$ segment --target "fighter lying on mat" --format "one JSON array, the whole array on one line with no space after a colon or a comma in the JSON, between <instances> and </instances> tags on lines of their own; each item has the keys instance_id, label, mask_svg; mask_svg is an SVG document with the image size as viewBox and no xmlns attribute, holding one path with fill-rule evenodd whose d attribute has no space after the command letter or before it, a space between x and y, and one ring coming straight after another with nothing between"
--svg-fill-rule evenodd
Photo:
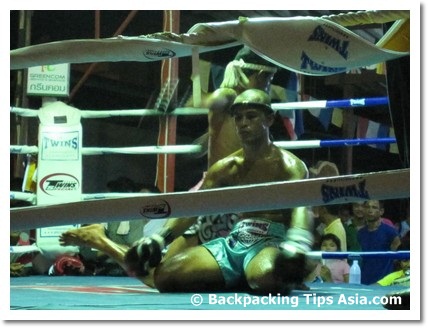
<instances>
[{"instance_id":1,"label":"fighter lying on mat","mask_svg":"<svg viewBox=\"0 0 428 328\"><path fill-rule=\"evenodd\" d=\"M289 217L285 216L285 211L261 211L253 213L244 213L228 237L216 239L201 246L190 248L174 256L167 256L162 259L161 253L165 245L181 234L194 222L195 218L169 219L159 234L144 238L126 253L125 262L127 269L143 281L154 267L154 286L164 292L205 291L222 291L245 286L257 293L288 293L295 285L302 283L305 273L305 259L304 254L312 245L312 223L305 208L301 207L292 210ZM292 154L275 146L269 139L269 131L274 119L268 94L259 90L248 90L239 95L231 108L234 118L238 135L244 147L213 165L208 171L202 189L278 181L303 179L307 177L307 169L304 163ZM112 256L116 260L120 262L123 249L105 239L100 230L97 234L88 229L91 241L94 246ZM70 231L60 238L64 244L73 243L73 235ZM286 223L290 221L290 228L286 229Z\"/></svg>"}]
</instances>

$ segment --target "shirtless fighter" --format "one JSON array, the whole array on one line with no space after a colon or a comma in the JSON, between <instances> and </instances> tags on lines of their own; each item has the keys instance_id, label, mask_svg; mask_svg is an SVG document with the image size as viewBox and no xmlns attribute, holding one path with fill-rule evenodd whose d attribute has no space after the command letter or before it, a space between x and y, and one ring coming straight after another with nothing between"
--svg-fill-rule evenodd
<instances>
[{"instance_id":1,"label":"shirtless fighter","mask_svg":"<svg viewBox=\"0 0 428 328\"><path fill-rule=\"evenodd\" d=\"M226 68L221 86L208 97L206 106L209 108L208 119L209 130L207 136L209 140L208 153L208 169L214 163L239 149L241 144L236 132L233 118L230 114L229 109L238 95L248 89L259 89L269 93L272 80L277 69L269 62L257 55L248 48L244 46ZM239 218L233 213L205 216L200 216L194 224L168 246L168 250L164 256L173 256L186 248L196 246L221 236L226 236ZM124 256L129 247L125 245L120 245L111 241L101 225L95 224L77 229L73 229L63 234L60 241L64 245L70 245L85 246L97 249L114 259L120 265L125 269ZM144 277L144 283L153 287L152 275ZM196 186L192 190L198 190L204 179Z\"/></svg>"},{"instance_id":2,"label":"shirtless fighter","mask_svg":"<svg viewBox=\"0 0 428 328\"><path fill-rule=\"evenodd\" d=\"M154 285L160 292L190 292L223 291L239 288L245 286L255 293L278 293L287 294L297 285L302 283L305 273L305 253L312 248L312 222L305 207L299 207L289 211L274 211L270 210L239 214L239 220L226 238L218 238L198 246L189 248L178 254L162 258L161 254L164 247L182 233L194 222L195 218L169 219L159 233L152 236L143 238L127 252L125 260L128 270L142 280L154 268ZM252 89L243 92L236 98L231 109L237 132L242 144L242 148L212 165L209 169L201 189L217 188L289 180L298 180L307 178L308 172L304 163L291 153L275 146L269 138L269 130L274 121L274 113L270 106L270 96L261 90Z\"/></svg>"},{"instance_id":3,"label":"shirtless fighter","mask_svg":"<svg viewBox=\"0 0 428 328\"><path fill-rule=\"evenodd\" d=\"M155 286L161 291L224 290L244 285L259 293L274 292L286 293L297 284L301 283L305 274L304 269L304 253L310 250L312 243L312 222L305 208L300 207L289 211L262 211L255 213L243 213L230 236L218 239L210 243L188 249L176 255L167 255L162 259L161 250L176 237L181 235L195 220L195 218L169 219L159 234L144 238L134 247L130 249L114 243L105 236L102 226L94 225L64 233L60 239L63 244L85 245L96 248L106 253L144 282L154 270ZM236 130L242 143L243 148L213 165L208 171L202 189L276 181L305 179L308 174L305 164L299 159L289 152L278 148L269 140L269 130L274 120L269 97L265 92L253 89L244 92L237 97L231 109L236 126ZM236 259L232 262L227 263L227 252L236 253Z\"/></svg>"}]
</instances>

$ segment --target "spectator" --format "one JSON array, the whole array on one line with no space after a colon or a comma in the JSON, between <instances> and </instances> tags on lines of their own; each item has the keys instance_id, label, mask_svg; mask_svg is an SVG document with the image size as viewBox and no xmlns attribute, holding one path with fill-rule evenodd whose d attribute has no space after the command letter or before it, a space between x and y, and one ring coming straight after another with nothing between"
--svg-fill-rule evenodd
<instances>
[{"instance_id":1,"label":"spectator","mask_svg":"<svg viewBox=\"0 0 428 328\"><path fill-rule=\"evenodd\" d=\"M328 233L332 233L336 235L341 242L341 251L346 251L347 249L346 231L338 214L339 212L340 205L326 205L322 206L316 206L312 208L312 210L314 217L319 219L320 223L315 230L315 245L320 245L320 237ZM337 166L335 163L328 161L318 161L315 166L309 167L309 173L311 178L317 178L339 176L340 174Z\"/></svg>"},{"instance_id":2,"label":"spectator","mask_svg":"<svg viewBox=\"0 0 428 328\"><path fill-rule=\"evenodd\" d=\"M318 263L315 269L306 279L307 282L324 282L345 283L349 283L349 275L350 267L345 259L326 259ZM321 245L320 250L324 252L336 252L340 251L341 247L339 238L333 234L329 233L321 236Z\"/></svg>"},{"instance_id":3,"label":"spectator","mask_svg":"<svg viewBox=\"0 0 428 328\"><path fill-rule=\"evenodd\" d=\"M353 213L352 220L354 225L357 230L358 230L365 226L366 224L364 202L355 202L353 203L352 204L352 215ZM390 226L394 227L393 223L390 219L381 217L381 221L384 223ZM381 216L384 214L384 203L381 201L379 201Z\"/></svg>"},{"instance_id":4,"label":"spectator","mask_svg":"<svg viewBox=\"0 0 428 328\"><path fill-rule=\"evenodd\" d=\"M408 259L399 260L395 261L396 265L396 270L382 278L375 283L377 285L383 286L398 285L404 287L410 287L410 258ZM409 250L408 247L402 244L397 250L402 250L400 251Z\"/></svg>"},{"instance_id":5,"label":"spectator","mask_svg":"<svg viewBox=\"0 0 428 328\"><path fill-rule=\"evenodd\" d=\"M343 204L339 206L338 214L342 222L345 227L351 224L352 222L352 210L350 204Z\"/></svg>"},{"instance_id":6,"label":"spectator","mask_svg":"<svg viewBox=\"0 0 428 328\"><path fill-rule=\"evenodd\" d=\"M379 200L370 200L365 202L364 206L365 210L366 225L358 231L358 239L363 252L382 251L396 251L400 244L400 239L396 230L396 229L382 222L381 216L383 212ZM393 271L393 262L390 258L377 258L373 259L369 258L363 258L361 262L361 282L368 285L375 283L380 279Z\"/></svg>"},{"instance_id":7,"label":"spectator","mask_svg":"<svg viewBox=\"0 0 428 328\"><path fill-rule=\"evenodd\" d=\"M383 201L379 201L379 203L381 214L381 218L382 222L390 226L395 228L395 224L388 218L384 217L383 216L385 212L384 203Z\"/></svg>"},{"instance_id":8,"label":"spectator","mask_svg":"<svg viewBox=\"0 0 428 328\"><path fill-rule=\"evenodd\" d=\"M349 204L345 204L340 206L339 215L342 221L346 233L347 251L351 252L355 252L362 251L358 241L357 232L358 231L356 226L354 223L354 219L352 215L352 206Z\"/></svg>"},{"instance_id":9,"label":"spectator","mask_svg":"<svg viewBox=\"0 0 428 328\"><path fill-rule=\"evenodd\" d=\"M366 225L365 217L364 202L365 201L360 201L362 202L356 202L352 203L352 221L354 226L357 231L359 230Z\"/></svg>"},{"instance_id":10,"label":"spectator","mask_svg":"<svg viewBox=\"0 0 428 328\"><path fill-rule=\"evenodd\" d=\"M312 210L314 214L314 217L318 217L319 221L322 223L323 227L321 234L321 241L323 235L328 234L334 234L339 238L340 242L340 251L346 251L347 247L346 232L341 220L338 216L338 212L340 205L326 205L322 206L315 206Z\"/></svg>"}]
</instances>

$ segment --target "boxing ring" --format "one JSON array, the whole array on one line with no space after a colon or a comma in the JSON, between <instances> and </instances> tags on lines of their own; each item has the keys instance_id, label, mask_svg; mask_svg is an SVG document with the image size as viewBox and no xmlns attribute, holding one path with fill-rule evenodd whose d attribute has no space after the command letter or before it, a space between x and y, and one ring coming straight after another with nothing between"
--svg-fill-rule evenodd
<instances>
[{"instance_id":1,"label":"boxing ring","mask_svg":"<svg viewBox=\"0 0 428 328\"><path fill-rule=\"evenodd\" d=\"M345 311L348 320L351 310L356 311L360 317L367 310L371 320L382 319L382 313L378 318L375 310L385 310L386 304L403 304L410 301L394 294L403 290L402 286L386 286L322 283L306 283L306 290L294 290L288 295L272 294L260 296L241 292L209 293L160 293L156 290L138 282L133 277L85 276L31 276L11 280L10 291L10 308L13 314L22 310L66 310L65 317L70 310L107 310L105 319L118 319L116 314L109 315L109 310L125 310L136 315L127 316L126 320L141 320L141 314L145 320L158 319L158 311L172 311L171 315L174 319L181 318L177 311L198 310L196 314L192 314L193 320L205 319L217 311L226 311L225 319L238 320L242 317L226 317L231 311L244 310L254 311L244 315L246 319L260 319L264 311L281 311L285 311L288 319L302 319L297 310L315 311L315 319L323 318L323 314L318 311L327 309L326 313L335 310ZM395 259L409 259L410 252L403 251L399 252L323 252L311 252L309 256L314 259L323 258L327 259L336 258L387 257ZM93 314L85 312L82 319L94 319ZM144 310L143 314L135 311ZM276 315L270 320L277 320ZM188 320L187 316L182 319ZM209 310L207 314L204 310Z\"/></svg>"},{"instance_id":2,"label":"boxing ring","mask_svg":"<svg viewBox=\"0 0 428 328\"><path fill-rule=\"evenodd\" d=\"M286 310L287 319L301 319L302 314L296 314L295 310L316 311L316 319L329 318L328 310L341 310L347 313L347 318L361 319L361 310L368 311L371 320L385 320L385 315L375 310L385 310L386 294L402 290L402 287L393 286L387 287L344 284L308 283L309 290L295 290L286 297L280 295L258 296L245 293L162 294L130 277L72 276L31 276L10 279L9 318L17 318L25 310L67 310L65 316L72 310L104 310L103 319L117 319L117 315L108 310L134 310L131 318L119 320L142 320L159 319L159 314L152 310L173 311L172 318L189 320L187 313L183 314L176 310L198 310L192 319L205 319L217 311L254 310L245 312L245 319L259 319L261 311ZM395 170L321 178L197 191L156 194L79 194L69 201L39 203L36 194L11 192L11 199L21 199L31 202L33 206L10 209L10 230L37 229L56 226L114 221L119 215L122 220L135 220L143 217L155 220L176 217L216 214L232 209L238 212L346 203L370 199L396 199L410 197L410 169ZM301 63L290 62L276 49L265 50L259 34L267 28L282 29L283 21L262 22L256 19L249 19L249 24L240 24L255 36L249 39L247 34L230 35L230 26L236 27L236 23L224 24L199 24L191 30L190 36L158 35L159 39L122 37L105 40L65 41L61 43L40 45L11 51L11 69L20 69L36 65L64 62L77 63L81 62L129 60L150 61L159 60L159 52L152 49L171 47L175 53L171 57L195 56L195 52L213 51L243 43L250 46L257 53L279 65L303 74L314 75L326 75L342 72L351 67L339 63L336 68L316 67L315 49L307 50L304 69ZM172 146L128 147L117 148L80 147L80 156L107 154L162 154L197 153L202 150L196 145L176 145ZM352 108L364 106L388 105L388 99L384 97L373 98L313 101L293 103L274 104L273 109L280 111L319 108ZM278 146L288 149L355 146L396 143L395 138L370 139L288 141L275 142ZM371 46L359 40L361 47L370 48L352 63L352 68L375 63L409 54ZM78 110L80 117L85 119L118 116L166 115L163 111L142 109L117 111L96 111ZM10 145L10 152L17 154L39 154L41 147L26 145ZM209 110L201 108L176 108L167 115L205 115ZM41 110L11 107L11 113L25 117L39 117ZM198 31L216 30L219 39L199 43ZM389 256L393 258L409 257L411 253L389 252L375 256ZM332 28L329 22L322 22L340 35L347 30L336 23ZM316 19L308 18L310 34L320 22ZM83 54L73 51L63 52L85 44ZM402 315L388 312L388 319L403 319ZM152 54L141 59L140 47L146 47L145 54ZM123 45L133 49L124 57ZM313 258L324 258L324 254L312 252ZM70 107L58 102L53 104L57 108ZM346 256L370 256L370 254L349 254ZM412 303L412 309L418 310L419 304ZM243 320L238 316L227 320ZM419 295L418 291L412 288L413 295ZM144 310L144 319L140 313L135 310ZM294 18L287 23L295 23ZM269 320L279 320L274 316Z\"/></svg>"},{"instance_id":3,"label":"boxing ring","mask_svg":"<svg viewBox=\"0 0 428 328\"><path fill-rule=\"evenodd\" d=\"M395 293L403 290L402 286L386 286L322 283L306 283L307 288L293 290L289 295L271 294L262 296L239 292L209 293L183 293L163 294L152 288L136 282L135 278L127 277L85 276L57 276L53 277L33 276L11 280L10 293L10 308L13 314L22 310L66 310L65 315L71 310L107 310L105 319L117 319L117 315L108 310L125 310L129 311L125 320L141 320L143 314L144 320L159 319L159 310L171 312L171 318L189 320L187 310L199 310L192 316L192 320L215 318L217 311L225 311L222 320L241 320L240 315L236 316L233 311L251 310L245 314L246 320L260 320L264 313L268 313L268 320L276 320L279 318L270 311L285 311L280 315L285 315L288 320L302 320L301 310L307 315L313 310L313 317L304 319L331 319L331 311L343 311L348 319L353 318L360 319L366 312L370 320L385 319L379 310L384 310L388 304L409 304L410 300ZM311 252L309 256L314 259L344 258L354 259L366 257L390 257L394 259L408 259L411 255L407 250L398 252ZM94 318L90 311L84 311L82 320ZM184 317L181 316L178 310L185 311ZM402 320L404 314L398 312ZM394 312L391 318L396 316Z\"/></svg>"},{"instance_id":4,"label":"boxing ring","mask_svg":"<svg viewBox=\"0 0 428 328\"><path fill-rule=\"evenodd\" d=\"M11 280L10 309L15 311L24 310L146 310L196 310L261 310L286 310L291 312L295 310L343 310L369 310L375 315L376 310L385 310L381 303L386 302L385 295L391 292L398 291L403 288L391 286L386 287L336 284L326 283L308 283L309 291L296 290L286 297L281 298L277 295L271 295L271 299L244 293L199 293L200 299L192 293L163 294L154 289L141 284L131 277L81 276L74 277L70 276L49 277L45 276L32 276ZM246 312L245 317L250 319L253 314ZM132 320L149 318L133 317Z\"/></svg>"}]
</instances>

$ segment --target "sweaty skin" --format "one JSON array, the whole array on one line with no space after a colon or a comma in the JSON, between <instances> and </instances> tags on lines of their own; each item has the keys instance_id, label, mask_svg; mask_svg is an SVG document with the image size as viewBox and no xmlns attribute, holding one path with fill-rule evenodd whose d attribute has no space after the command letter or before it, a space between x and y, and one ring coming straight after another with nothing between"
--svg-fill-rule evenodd
<instances>
[{"instance_id":1,"label":"sweaty skin","mask_svg":"<svg viewBox=\"0 0 428 328\"><path fill-rule=\"evenodd\" d=\"M228 110L238 95L246 90L239 85L234 88L225 87L221 87L208 96L206 105L209 109L208 118L208 123L209 129L208 134L209 138L208 155L208 168L218 161L241 148L241 142L235 128L235 122ZM63 233L60 239L61 245L87 246L98 250L112 258L123 268L127 271L127 266L125 263L125 255L129 247L125 245L117 245L106 237L103 226L96 224L90 226L74 229ZM180 235L186 231L189 222L194 222L195 218L188 219L180 219L180 223L174 223L178 226L183 226L184 228L177 228L177 238L169 246L168 251L165 255L165 259L172 257L187 248L199 245L199 239L197 235L185 238ZM248 77L248 83L247 88L255 88L268 92L274 74L267 74L260 71L256 71ZM153 278L152 275L138 278L148 286L154 287ZM288 153L290 158L294 156L290 153Z\"/></svg>"},{"instance_id":2,"label":"sweaty skin","mask_svg":"<svg viewBox=\"0 0 428 328\"><path fill-rule=\"evenodd\" d=\"M308 172L306 166L302 161L292 154L275 146L269 138L269 130L274 121L273 111L267 112L259 106L245 105L247 103L270 104L269 95L259 90L248 90L237 97L234 104L245 104L236 109L233 117L237 134L242 144L242 148L212 165L209 169L201 189L206 189L281 181L300 180L308 177ZM204 246L198 246L187 250L172 257L164 258L156 268L154 280L157 289L163 292L174 292L214 290L224 290L225 284L216 260ZM266 247L250 261L245 271L245 277L249 287L254 291L260 293L283 290L287 282L296 281L296 277L301 275L300 271L304 269L304 262L297 258L286 258L282 251L274 247ZM240 219L251 218L260 218L280 223L304 231L311 231L312 227L311 221L305 207L299 207L291 210L291 215L284 216L284 211L278 210L266 210L241 214ZM169 219L165 225L173 236L179 236L187 229L186 222L181 219ZM130 256L128 265L138 270L138 259ZM135 249L127 254L135 253ZM284 278L284 273L289 276Z\"/></svg>"}]
</instances>

